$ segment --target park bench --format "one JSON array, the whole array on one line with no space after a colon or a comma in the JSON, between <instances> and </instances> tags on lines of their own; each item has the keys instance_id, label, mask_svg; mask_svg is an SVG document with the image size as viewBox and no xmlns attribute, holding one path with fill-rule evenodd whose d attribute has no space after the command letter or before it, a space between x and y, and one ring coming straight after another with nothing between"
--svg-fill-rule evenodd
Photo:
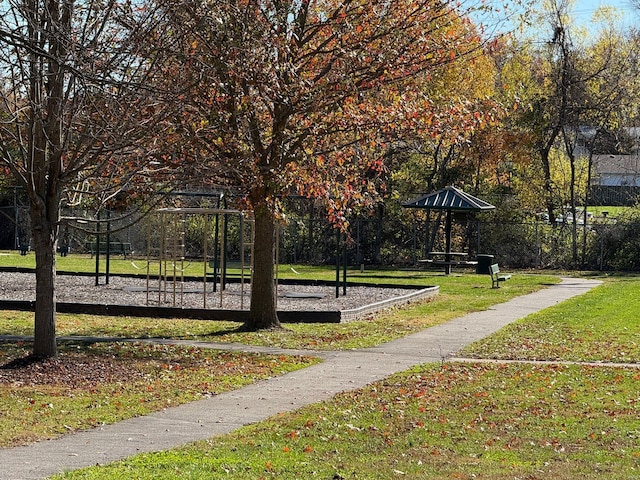
<instances>
[{"instance_id":1,"label":"park bench","mask_svg":"<svg viewBox=\"0 0 640 480\"><path fill-rule=\"evenodd\" d=\"M241 262L237 260L226 260L225 264L226 268L225 276L230 277L239 277L243 275L251 275L252 266L250 261ZM207 276L215 276L220 275L222 266L221 262L215 262L211 260L208 263L210 269L216 269L219 271L207 272Z\"/></svg>"},{"instance_id":2,"label":"park bench","mask_svg":"<svg viewBox=\"0 0 640 480\"><path fill-rule=\"evenodd\" d=\"M499 264L490 264L490 273L492 281L492 288L499 288L499 284L511 278L511 274L500 274Z\"/></svg>"},{"instance_id":3,"label":"park bench","mask_svg":"<svg viewBox=\"0 0 640 480\"><path fill-rule=\"evenodd\" d=\"M108 250L110 255L123 255L125 259L127 256L131 254L131 243L115 241L111 241L108 245ZM96 254L96 242L88 242L87 246L90 251L92 257ZM99 253L104 255L107 251L107 242L100 242L100 249Z\"/></svg>"}]
</instances>

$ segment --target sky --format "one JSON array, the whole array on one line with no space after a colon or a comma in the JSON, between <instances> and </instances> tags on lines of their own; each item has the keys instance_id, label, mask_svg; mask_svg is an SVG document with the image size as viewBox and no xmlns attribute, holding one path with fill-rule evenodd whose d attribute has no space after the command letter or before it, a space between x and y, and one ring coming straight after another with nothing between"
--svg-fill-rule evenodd
<instances>
[{"instance_id":1,"label":"sky","mask_svg":"<svg viewBox=\"0 0 640 480\"><path fill-rule=\"evenodd\" d=\"M600 6L607 5L614 6L624 17L624 22L630 25L634 16L640 15L640 11L635 8L629 1L625 0L612 1L602 0L575 0L574 14L580 22L588 22L592 15Z\"/></svg>"},{"instance_id":2,"label":"sky","mask_svg":"<svg viewBox=\"0 0 640 480\"><path fill-rule=\"evenodd\" d=\"M572 17L576 22L576 26L580 27L586 35L594 34L598 31L592 27L592 21L594 13L602 6L611 6L615 8L616 12L620 17L619 24L622 29L640 24L640 8L632 5L631 0L574 0L571 12ZM533 16L525 14L525 18L534 22L527 33L534 35L548 35L545 27L548 25L537 24ZM513 24L508 21L498 26L497 31L499 31L506 27L508 29L513 28ZM533 0L533 9L541 9L543 0ZM501 0L488 0L499 7ZM490 25L492 20L490 20L485 26ZM639 5L640 0L635 0Z\"/></svg>"}]
</instances>

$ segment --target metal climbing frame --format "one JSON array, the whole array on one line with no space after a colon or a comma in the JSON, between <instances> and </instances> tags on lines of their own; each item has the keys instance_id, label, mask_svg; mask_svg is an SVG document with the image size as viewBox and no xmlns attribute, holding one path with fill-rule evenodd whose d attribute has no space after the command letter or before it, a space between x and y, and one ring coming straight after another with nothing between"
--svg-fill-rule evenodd
<instances>
[{"instance_id":1,"label":"metal climbing frame","mask_svg":"<svg viewBox=\"0 0 640 480\"><path fill-rule=\"evenodd\" d=\"M148 233L147 258L147 304L149 304L152 278L157 275L158 281L158 303L165 302L172 297L173 307L183 302L185 275L184 277L186 251L185 240L185 225L187 216L194 215L203 216L204 224L202 241L203 263L202 279L203 285L203 308L207 308L207 284L212 283L214 293L219 280L219 303L222 308L227 272L227 220L230 215L237 215L239 219L240 283L241 309L244 309L244 297L247 280L246 272L247 268L252 272L251 263L253 256L253 218L241 210L213 208L165 208L157 210L158 228L150 227ZM210 276L208 267L213 267L213 282L208 282ZM220 216L223 221L223 234L220 236ZM213 231L214 241L209 240ZM247 263L247 252L251 256ZM153 268L155 262L157 267Z\"/></svg>"}]
</instances>

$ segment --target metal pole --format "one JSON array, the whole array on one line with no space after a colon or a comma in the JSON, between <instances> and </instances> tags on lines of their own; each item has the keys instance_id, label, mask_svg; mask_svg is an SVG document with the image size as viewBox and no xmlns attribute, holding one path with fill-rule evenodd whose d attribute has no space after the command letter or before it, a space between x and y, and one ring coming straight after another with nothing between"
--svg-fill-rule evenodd
<instances>
[{"instance_id":1,"label":"metal pole","mask_svg":"<svg viewBox=\"0 0 640 480\"><path fill-rule=\"evenodd\" d=\"M412 224L413 228L413 248L412 246L413 251L412 252L413 262L412 262L414 267L417 266L417 225L416 221L415 216L414 216Z\"/></svg>"},{"instance_id":2,"label":"metal pole","mask_svg":"<svg viewBox=\"0 0 640 480\"><path fill-rule=\"evenodd\" d=\"M275 257L274 261L275 265L275 284L274 288L275 292L275 305L277 309L278 301L279 276L279 255L280 245L279 247L280 239L280 224L277 222L275 230Z\"/></svg>"},{"instance_id":3,"label":"metal pole","mask_svg":"<svg viewBox=\"0 0 640 480\"><path fill-rule=\"evenodd\" d=\"M213 279L214 277L213 286L213 292L216 292L216 283L218 279L218 273L219 259L218 255L219 249L219 213L216 213L214 228L214 245L213 272ZM219 208L219 202L218 205Z\"/></svg>"},{"instance_id":4,"label":"metal pole","mask_svg":"<svg viewBox=\"0 0 640 480\"><path fill-rule=\"evenodd\" d=\"M223 265L225 261L224 254L225 256L223 239L218 237L219 245L217 245L217 249L219 249L220 260L220 264ZM223 274L221 270L220 281L221 282L219 291L220 293L219 303L219 307L222 308L223 304L224 281Z\"/></svg>"},{"instance_id":5,"label":"metal pole","mask_svg":"<svg viewBox=\"0 0 640 480\"><path fill-rule=\"evenodd\" d=\"M347 241L343 242L343 278L343 296L346 296L347 292Z\"/></svg>"},{"instance_id":6,"label":"metal pole","mask_svg":"<svg viewBox=\"0 0 640 480\"><path fill-rule=\"evenodd\" d=\"M207 254L207 244L209 228L210 215L206 214L205 219L203 241L203 304L203 308L206 309L207 307L206 294L207 296L207 269L208 265Z\"/></svg>"},{"instance_id":7,"label":"metal pole","mask_svg":"<svg viewBox=\"0 0 640 480\"><path fill-rule=\"evenodd\" d=\"M172 261L173 280L172 285L172 292L173 300L172 304L175 308L176 304L177 283L177 246L178 224L178 217L176 213L173 216L172 240L171 244L172 251L171 255Z\"/></svg>"},{"instance_id":8,"label":"metal pole","mask_svg":"<svg viewBox=\"0 0 640 480\"><path fill-rule=\"evenodd\" d=\"M152 229L151 220L147 218L147 253L146 257L147 261L146 270L146 305L149 306L150 288L150 276L151 272L150 268L151 248L151 240L152 242L151 233Z\"/></svg>"},{"instance_id":9,"label":"metal pole","mask_svg":"<svg viewBox=\"0 0 640 480\"><path fill-rule=\"evenodd\" d=\"M99 263L100 241L100 216L98 212L97 216L96 231L96 244L95 242L96 247L95 270L95 286L99 286Z\"/></svg>"},{"instance_id":10,"label":"metal pole","mask_svg":"<svg viewBox=\"0 0 640 480\"><path fill-rule=\"evenodd\" d=\"M221 262L221 289L225 289L225 287L227 276L227 271L228 241L228 214L224 212L223 217L223 236L222 240L223 244L222 249L223 254Z\"/></svg>"},{"instance_id":11,"label":"metal pole","mask_svg":"<svg viewBox=\"0 0 640 480\"><path fill-rule=\"evenodd\" d=\"M451 250L451 232L452 214L451 210L447 210L446 214L445 235L446 239L445 240L446 244L445 253L446 251L445 260L446 264L445 265L445 270L447 276L451 273L451 265L450 263L452 258L450 254Z\"/></svg>"},{"instance_id":12,"label":"metal pole","mask_svg":"<svg viewBox=\"0 0 640 480\"><path fill-rule=\"evenodd\" d=\"M336 281L335 279L336 293L335 295L337 299L339 297L340 283L340 251L341 253L340 246L340 232L338 229L336 232Z\"/></svg>"},{"instance_id":13,"label":"metal pole","mask_svg":"<svg viewBox=\"0 0 640 480\"><path fill-rule=\"evenodd\" d=\"M245 246L244 237L245 233L244 228L244 215L241 213L239 216L239 225L240 247L240 266L241 270L240 275L240 309L243 310L244 308L244 296L245 278L244 274L245 268Z\"/></svg>"},{"instance_id":14,"label":"metal pole","mask_svg":"<svg viewBox=\"0 0 640 480\"><path fill-rule=\"evenodd\" d=\"M106 264L105 269L105 284L108 285L110 277L110 237L111 225L110 221L111 215L110 210L107 210L107 221L106 244L106 255L105 260Z\"/></svg>"}]
</instances>

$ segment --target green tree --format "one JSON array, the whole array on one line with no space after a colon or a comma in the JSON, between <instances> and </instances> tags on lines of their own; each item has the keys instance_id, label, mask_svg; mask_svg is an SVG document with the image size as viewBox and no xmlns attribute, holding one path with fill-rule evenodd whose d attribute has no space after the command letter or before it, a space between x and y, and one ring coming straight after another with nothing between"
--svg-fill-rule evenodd
<instances>
[{"instance_id":1,"label":"green tree","mask_svg":"<svg viewBox=\"0 0 640 480\"><path fill-rule=\"evenodd\" d=\"M629 40L614 30L611 23L599 23L598 35L587 40L580 37L579 30L571 16L573 2L566 0L554 0L545 3L545 13L549 28L548 42L515 45L517 53L510 58L502 72L503 78L516 96L519 107L511 118L511 124L529 132L523 138L528 138L537 161L533 168L541 174L541 187L548 217L554 223L563 205L569 205L571 219L577 217L577 206L586 201L586 186L588 182L588 163L584 161L599 141L599 135L585 134L585 127L590 127L593 132L603 132L618 124L629 110L628 99L634 97L635 62L629 56L635 50L629 47ZM572 256L574 264L578 262L578 227L575 221L572 226ZM538 183L529 180L524 183L526 189Z\"/></svg>"},{"instance_id":2,"label":"green tree","mask_svg":"<svg viewBox=\"0 0 640 480\"><path fill-rule=\"evenodd\" d=\"M495 87L496 71L493 61L480 44L472 56L461 61L442 66L429 77L429 81L421 85L414 85L430 102L429 114L420 116L413 126L401 132L398 139L390 148L393 187L400 191L403 197L431 191L452 184L478 186L478 171L486 162L486 152L482 159L472 147L480 147L480 139L496 127L502 114L502 108L497 100Z\"/></svg>"}]
</instances>

